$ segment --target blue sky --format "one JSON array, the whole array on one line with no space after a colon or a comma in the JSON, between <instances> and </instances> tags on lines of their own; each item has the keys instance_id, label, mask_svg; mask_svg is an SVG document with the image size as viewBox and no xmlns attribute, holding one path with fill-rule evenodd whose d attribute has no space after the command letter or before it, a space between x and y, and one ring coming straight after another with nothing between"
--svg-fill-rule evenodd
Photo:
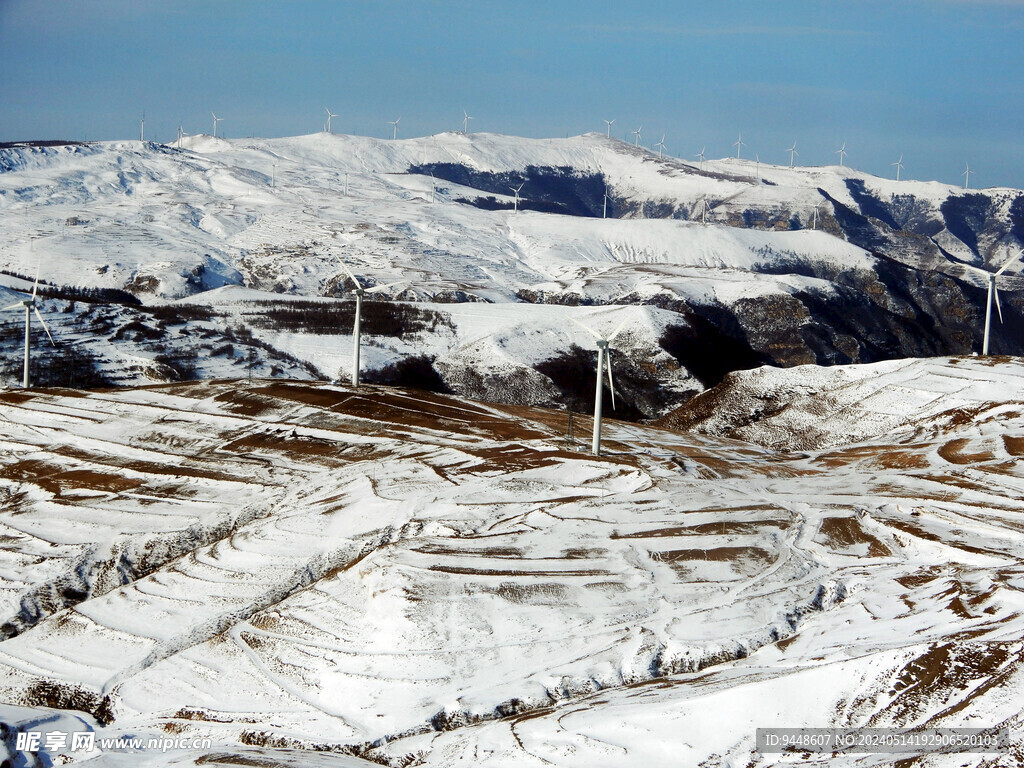
<instances>
[{"instance_id":1,"label":"blue sky","mask_svg":"<svg viewBox=\"0 0 1024 768\"><path fill-rule=\"evenodd\" d=\"M959 183L966 162L972 168L972 186L1024 186L1024 82L1024 0L805 0L689 2L425 0L280 0L276 2L221 0L0 0L0 141L63 138L97 140L138 137L139 119L145 109L148 139L171 141L180 122L188 133L212 131L211 110L224 118L219 130L230 137L298 135L322 130L327 105L335 113L334 132L389 137L389 121L401 116L400 138L460 128L463 108L474 116L470 129L544 138L604 130L603 119L616 119L612 134L623 138L640 124L647 147L664 137L668 153L690 159L706 145L708 157L727 156L741 131L746 153L767 162L788 163L786 149L796 140L800 164L833 164L837 147L846 141L849 165L886 176L895 172L889 164L904 154L904 177Z\"/></svg>"}]
</instances>

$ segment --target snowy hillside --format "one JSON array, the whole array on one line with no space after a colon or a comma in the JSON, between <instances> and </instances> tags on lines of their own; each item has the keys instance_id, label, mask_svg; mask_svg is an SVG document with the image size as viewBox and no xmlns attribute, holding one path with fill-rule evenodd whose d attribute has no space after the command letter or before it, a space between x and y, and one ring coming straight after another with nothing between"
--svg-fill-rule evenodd
<instances>
[{"instance_id":1,"label":"snowy hillside","mask_svg":"<svg viewBox=\"0 0 1024 768\"><path fill-rule=\"evenodd\" d=\"M1021 379L1017 362L962 360L861 367L847 376L850 403L909 381L919 391L953 392L950 412L922 403L903 410L902 429L825 452L780 455L748 443L607 421L607 455L597 460L566 441L566 415L388 388L361 388L266 380L194 383L90 393L35 390L0 394L0 573L0 693L7 722L39 723L52 706L102 735L210 737L213 748L138 758L136 764L356 765L355 757L395 766L793 765L795 757L755 753L755 727L1008 726L1016 735L1012 753L984 764L1008 767L1021 759L1024 559ZM892 766L906 755L850 755L829 765ZM846 421L825 418L820 428L845 433ZM959 755L956 765L982 765L983 755ZM311 753L303 764L289 748ZM577 435L590 424L577 416Z\"/></svg>"},{"instance_id":2,"label":"snowy hillside","mask_svg":"<svg viewBox=\"0 0 1024 768\"><path fill-rule=\"evenodd\" d=\"M565 139L533 140L498 135L451 133L399 142L325 134L276 139L184 138L181 147L132 142L0 149L0 283L23 289L38 270L49 286L43 308L63 344L80 343L89 360L51 363L50 383L69 383L87 367L93 379L115 384L174 378L163 364L185 376L233 376L243 364L261 374L344 380L349 362L349 323L318 331L316 340L269 334L262 320L228 328L219 320L156 337L152 306L179 299L217 311L225 287L276 294L279 300L344 296L349 288L339 257L370 285L405 280L383 297L436 304L490 303L501 318L518 312L535 337L532 343L473 350L458 309L432 307L447 319L421 339L371 338L370 366L384 366L419 355L446 388L471 396L497 396L473 385L473 370L503 367L527 395L517 402L564 406L576 396L536 366L577 356L553 314L538 311L537 305L648 305L661 308L648 352L673 358L679 373L656 374L669 396L660 404L626 401L636 414L656 416L733 370L761 365L834 364L927 355L967 353L979 347L984 303L983 281L963 265L998 266L1020 245L1024 195L1014 190L966 191L939 184L878 179L847 168L787 168L732 159L690 164L594 134ZM1018 353L1024 315L1015 267L1002 280L1004 321L992 330L995 352ZM12 313L0 331L8 382L17 380L18 318ZM120 328L150 326L150 339ZM639 368L644 350L627 351ZM511 187L522 185L519 204Z\"/></svg>"}]
</instances>

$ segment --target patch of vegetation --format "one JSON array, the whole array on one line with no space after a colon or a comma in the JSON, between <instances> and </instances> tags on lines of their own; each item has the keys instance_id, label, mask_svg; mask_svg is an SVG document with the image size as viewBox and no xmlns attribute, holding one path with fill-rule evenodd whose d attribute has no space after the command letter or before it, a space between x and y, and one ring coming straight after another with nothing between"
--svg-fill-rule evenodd
<instances>
[{"instance_id":1,"label":"patch of vegetation","mask_svg":"<svg viewBox=\"0 0 1024 768\"><path fill-rule=\"evenodd\" d=\"M452 394L450 390L433 366L434 358L426 355L421 355L401 359L380 369L367 371L361 376L365 382L416 389L445 394Z\"/></svg>"},{"instance_id":2,"label":"patch of vegetation","mask_svg":"<svg viewBox=\"0 0 1024 768\"><path fill-rule=\"evenodd\" d=\"M331 335L350 332L354 322L355 302L255 302L260 311L246 312L246 319L253 327L302 333ZM441 326L453 329L452 321L445 314L404 303L381 301L364 301L361 314L361 330L363 334L391 337L398 337L422 331L434 332Z\"/></svg>"}]
</instances>

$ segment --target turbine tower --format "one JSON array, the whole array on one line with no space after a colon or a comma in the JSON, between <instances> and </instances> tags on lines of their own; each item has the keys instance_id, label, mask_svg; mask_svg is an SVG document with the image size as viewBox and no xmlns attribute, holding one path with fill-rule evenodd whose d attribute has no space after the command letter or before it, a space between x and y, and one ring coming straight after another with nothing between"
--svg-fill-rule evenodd
<instances>
[{"instance_id":1,"label":"turbine tower","mask_svg":"<svg viewBox=\"0 0 1024 768\"><path fill-rule=\"evenodd\" d=\"M737 148L736 154L736 158L740 160L740 153L742 147L747 146L743 141L742 143L742 137L739 133L738 140L733 145Z\"/></svg>"},{"instance_id":2,"label":"turbine tower","mask_svg":"<svg viewBox=\"0 0 1024 768\"><path fill-rule=\"evenodd\" d=\"M463 134L468 134L468 122L473 119L476 119L473 117L468 115L468 113L464 108Z\"/></svg>"},{"instance_id":3,"label":"turbine tower","mask_svg":"<svg viewBox=\"0 0 1024 768\"><path fill-rule=\"evenodd\" d=\"M406 281L398 281L384 285L379 285L369 289L365 289L344 261L339 256L339 261L356 287L352 292L356 297L356 308L354 317L353 336L353 362L351 376L352 387L359 387L360 363L361 323L361 309L363 296L367 294L378 293Z\"/></svg>"},{"instance_id":4,"label":"turbine tower","mask_svg":"<svg viewBox=\"0 0 1024 768\"><path fill-rule=\"evenodd\" d=\"M518 213L518 206L520 198L520 192L525 183L526 182L522 182L518 187L509 187L515 194L514 213Z\"/></svg>"},{"instance_id":5,"label":"turbine tower","mask_svg":"<svg viewBox=\"0 0 1024 768\"><path fill-rule=\"evenodd\" d=\"M1024 253L1024 249L1020 249L1013 257L1007 260L994 274L970 265L965 265L970 269L986 277L988 281L988 289L982 352L983 357L988 355L992 304L994 299L1001 324L1003 321L998 291L996 287L996 278L1012 265Z\"/></svg>"},{"instance_id":6,"label":"turbine tower","mask_svg":"<svg viewBox=\"0 0 1024 768\"><path fill-rule=\"evenodd\" d=\"M592 454L600 457L603 386L602 378L606 370L610 389L613 409L615 396L609 355L611 343L623 329L630 318L626 318L612 334L605 338L596 331L572 318L572 321L595 337L598 353L593 432L592 441Z\"/></svg>"},{"instance_id":7,"label":"turbine tower","mask_svg":"<svg viewBox=\"0 0 1024 768\"><path fill-rule=\"evenodd\" d=\"M964 189L969 189L969 184L971 171L969 167L969 163L967 163L965 170L961 175L965 177Z\"/></svg>"},{"instance_id":8,"label":"turbine tower","mask_svg":"<svg viewBox=\"0 0 1024 768\"><path fill-rule=\"evenodd\" d=\"M665 148L664 141L665 135L663 135L660 141L653 146L657 147L659 150L659 159L661 159L663 155L663 151Z\"/></svg>"},{"instance_id":9,"label":"turbine tower","mask_svg":"<svg viewBox=\"0 0 1024 768\"><path fill-rule=\"evenodd\" d=\"M793 144L789 149L785 150L790 153L790 168L794 168L794 161L795 157L799 154L796 149L796 144L795 140Z\"/></svg>"},{"instance_id":10,"label":"turbine tower","mask_svg":"<svg viewBox=\"0 0 1024 768\"><path fill-rule=\"evenodd\" d=\"M145 110L142 113L140 124L140 141L143 142L145 141Z\"/></svg>"},{"instance_id":11,"label":"turbine tower","mask_svg":"<svg viewBox=\"0 0 1024 768\"><path fill-rule=\"evenodd\" d=\"M331 112L329 108L325 107L325 112L327 113L326 132L328 133L332 133L331 122L332 118L338 116L338 115Z\"/></svg>"},{"instance_id":12,"label":"turbine tower","mask_svg":"<svg viewBox=\"0 0 1024 768\"><path fill-rule=\"evenodd\" d=\"M840 167L844 167L844 161L847 154L845 149L846 145L845 140L840 148L840 149L835 152L840 155Z\"/></svg>"},{"instance_id":13,"label":"turbine tower","mask_svg":"<svg viewBox=\"0 0 1024 768\"><path fill-rule=\"evenodd\" d=\"M900 173L903 167L902 161L903 157L902 152L897 162L890 164L896 168L896 180L899 181L900 179Z\"/></svg>"},{"instance_id":14,"label":"turbine tower","mask_svg":"<svg viewBox=\"0 0 1024 768\"><path fill-rule=\"evenodd\" d=\"M606 124L607 129L607 133L606 134L607 138L610 138L610 129L611 125L615 122L615 118L611 120L603 120Z\"/></svg>"},{"instance_id":15,"label":"turbine tower","mask_svg":"<svg viewBox=\"0 0 1024 768\"><path fill-rule=\"evenodd\" d=\"M38 284L38 271L34 282L31 296L27 299L22 300L0 310L5 311L23 307L25 314L25 334L23 380L23 387L27 390L30 386L30 333L31 315L33 310L49 337L51 345L56 346L45 322L39 312L36 299Z\"/></svg>"},{"instance_id":16,"label":"turbine tower","mask_svg":"<svg viewBox=\"0 0 1024 768\"><path fill-rule=\"evenodd\" d=\"M211 112L213 119L213 137L216 137L217 133L217 126L218 122L223 120L223 118L216 117L215 113Z\"/></svg>"},{"instance_id":17,"label":"turbine tower","mask_svg":"<svg viewBox=\"0 0 1024 768\"><path fill-rule=\"evenodd\" d=\"M635 137L635 146L639 146L639 142L642 130L642 125L637 129L631 132Z\"/></svg>"}]
</instances>

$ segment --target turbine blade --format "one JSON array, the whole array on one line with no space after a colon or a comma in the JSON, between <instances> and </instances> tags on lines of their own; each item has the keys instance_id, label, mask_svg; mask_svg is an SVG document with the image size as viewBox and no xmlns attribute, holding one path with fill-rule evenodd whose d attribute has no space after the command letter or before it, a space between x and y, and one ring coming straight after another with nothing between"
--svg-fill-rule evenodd
<instances>
[{"instance_id":1,"label":"turbine blade","mask_svg":"<svg viewBox=\"0 0 1024 768\"><path fill-rule=\"evenodd\" d=\"M605 356L608 380L611 396L611 404L613 411L615 407L615 391L613 382L610 358L610 353L611 349L610 347L606 349Z\"/></svg>"},{"instance_id":2,"label":"turbine blade","mask_svg":"<svg viewBox=\"0 0 1024 768\"><path fill-rule=\"evenodd\" d=\"M628 317L619 324L619 325L608 338L609 342L613 341L625 327L630 321L633 317Z\"/></svg>"},{"instance_id":3,"label":"turbine blade","mask_svg":"<svg viewBox=\"0 0 1024 768\"><path fill-rule=\"evenodd\" d=\"M17 308L24 308L24 302L18 302L11 305L0 309L0 311L5 311Z\"/></svg>"},{"instance_id":4,"label":"turbine blade","mask_svg":"<svg viewBox=\"0 0 1024 768\"><path fill-rule=\"evenodd\" d=\"M1004 264L1000 268L995 274L1000 275L1015 262L1017 261L1021 254L1019 251L1017 254L1012 257Z\"/></svg>"},{"instance_id":5,"label":"turbine blade","mask_svg":"<svg viewBox=\"0 0 1024 768\"><path fill-rule=\"evenodd\" d=\"M994 291L993 291L998 314L999 315L1000 323L1002 323L1003 319L1001 311L1001 307L999 297L999 293L997 288L994 288Z\"/></svg>"},{"instance_id":6,"label":"turbine blade","mask_svg":"<svg viewBox=\"0 0 1024 768\"><path fill-rule=\"evenodd\" d=\"M570 318L571 322L579 326L585 330L599 340L603 340L600 334L594 330L573 318Z\"/></svg>"},{"instance_id":7,"label":"turbine blade","mask_svg":"<svg viewBox=\"0 0 1024 768\"><path fill-rule=\"evenodd\" d=\"M355 284L357 288L362 288L362 285L350 269L345 261L341 257L337 257L339 262L340 262L346 272Z\"/></svg>"},{"instance_id":8,"label":"turbine blade","mask_svg":"<svg viewBox=\"0 0 1024 768\"><path fill-rule=\"evenodd\" d=\"M38 319L46 332L47 336L48 336L52 346L56 346L56 345L44 320L37 307L33 306L33 309Z\"/></svg>"},{"instance_id":9,"label":"turbine blade","mask_svg":"<svg viewBox=\"0 0 1024 768\"><path fill-rule=\"evenodd\" d=\"M375 286L369 289L365 289L365 293L377 293L382 292L387 289L398 285L404 284L408 284L410 282L407 280L401 280L382 285Z\"/></svg>"}]
</instances>

